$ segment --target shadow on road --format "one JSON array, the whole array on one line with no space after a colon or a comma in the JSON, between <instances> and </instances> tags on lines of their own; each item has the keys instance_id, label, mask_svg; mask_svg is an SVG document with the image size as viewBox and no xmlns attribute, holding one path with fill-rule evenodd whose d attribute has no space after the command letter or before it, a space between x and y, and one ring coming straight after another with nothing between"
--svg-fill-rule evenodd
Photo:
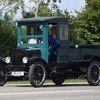
<instances>
[{"instance_id":1,"label":"shadow on road","mask_svg":"<svg viewBox=\"0 0 100 100\"><path fill-rule=\"evenodd\" d=\"M71 83L72 84L68 83L67 84L63 84L59 86L55 85L50 84L52 85L43 85L43 87L70 87L68 86L72 87L77 86L77 87L84 86L91 86L87 83L85 84L83 83L84 84L81 83L76 84L78 83L75 84ZM99 86L100 86L100 85L99 84Z\"/></svg>"},{"instance_id":2,"label":"shadow on road","mask_svg":"<svg viewBox=\"0 0 100 100\"><path fill-rule=\"evenodd\" d=\"M43 88L54 87L74 87L75 86L79 87L82 86L80 87L85 86L91 86L87 83L74 83L76 84L72 83L65 83L59 86L56 85L52 83L48 84L44 84L42 87L38 87L41 88L45 87ZM15 85L9 85L12 87L33 87L29 84L17 84ZM99 86L100 86L100 85L99 84Z\"/></svg>"},{"instance_id":3,"label":"shadow on road","mask_svg":"<svg viewBox=\"0 0 100 100\"><path fill-rule=\"evenodd\" d=\"M73 86L90 86L87 84L61 84L63 85L58 86L60 85L43 85L43 87L60 87Z\"/></svg>"}]
</instances>

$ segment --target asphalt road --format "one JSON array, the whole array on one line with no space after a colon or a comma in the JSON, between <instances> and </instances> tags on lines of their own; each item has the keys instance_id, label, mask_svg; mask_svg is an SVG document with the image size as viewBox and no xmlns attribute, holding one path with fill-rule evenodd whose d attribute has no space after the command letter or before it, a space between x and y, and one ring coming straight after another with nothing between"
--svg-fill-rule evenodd
<instances>
[{"instance_id":1,"label":"asphalt road","mask_svg":"<svg viewBox=\"0 0 100 100\"><path fill-rule=\"evenodd\" d=\"M75 84L67 83L69 84L65 84L61 86L56 86L53 84L44 84L44 86L40 88L34 88L29 85L31 84L23 85L24 84L13 85L9 84L11 85L6 84L5 86L1 87L0 88L0 100L100 100L100 85L98 86L90 86L86 83L81 83Z\"/></svg>"}]
</instances>

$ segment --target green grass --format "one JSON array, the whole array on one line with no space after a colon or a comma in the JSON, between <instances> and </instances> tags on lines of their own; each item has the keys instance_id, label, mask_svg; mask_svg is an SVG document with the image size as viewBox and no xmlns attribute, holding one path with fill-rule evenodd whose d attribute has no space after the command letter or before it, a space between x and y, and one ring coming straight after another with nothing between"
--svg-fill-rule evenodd
<instances>
[{"instance_id":1,"label":"green grass","mask_svg":"<svg viewBox=\"0 0 100 100\"><path fill-rule=\"evenodd\" d=\"M83 82L87 82L87 80L85 79L69 79L67 80L66 78L65 83L75 83L73 82L78 83Z\"/></svg>"},{"instance_id":2,"label":"green grass","mask_svg":"<svg viewBox=\"0 0 100 100\"><path fill-rule=\"evenodd\" d=\"M29 81L25 80L26 81L22 81L16 80L18 81L8 81L7 84L29 84Z\"/></svg>"},{"instance_id":3,"label":"green grass","mask_svg":"<svg viewBox=\"0 0 100 100\"><path fill-rule=\"evenodd\" d=\"M86 79L66 79L64 83L75 83L86 82ZM17 80L19 81L8 81L7 84L29 84L29 81L27 80L21 81ZM52 80L46 80L45 83L53 83Z\"/></svg>"}]
</instances>

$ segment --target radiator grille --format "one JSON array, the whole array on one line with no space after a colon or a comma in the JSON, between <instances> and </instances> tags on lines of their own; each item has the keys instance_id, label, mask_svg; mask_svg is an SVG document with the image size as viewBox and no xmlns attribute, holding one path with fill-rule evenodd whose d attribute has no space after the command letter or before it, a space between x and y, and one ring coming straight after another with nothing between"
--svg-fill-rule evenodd
<instances>
[{"instance_id":1,"label":"radiator grille","mask_svg":"<svg viewBox=\"0 0 100 100\"><path fill-rule=\"evenodd\" d=\"M13 49L11 53L11 59L12 65L22 65L23 63L22 64L22 59L24 56L24 50L20 49Z\"/></svg>"}]
</instances>

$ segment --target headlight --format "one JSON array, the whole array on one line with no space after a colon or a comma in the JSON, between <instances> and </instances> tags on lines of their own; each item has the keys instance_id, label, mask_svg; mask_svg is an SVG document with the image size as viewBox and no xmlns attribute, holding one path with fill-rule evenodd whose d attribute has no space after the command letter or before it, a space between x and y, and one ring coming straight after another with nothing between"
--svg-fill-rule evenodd
<instances>
[{"instance_id":1,"label":"headlight","mask_svg":"<svg viewBox=\"0 0 100 100\"><path fill-rule=\"evenodd\" d=\"M10 63L11 60L10 57L6 57L5 60L6 63Z\"/></svg>"},{"instance_id":2,"label":"headlight","mask_svg":"<svg viewBox=\"0 0 100 100\"><path fill-rule=\"evenodd\" d=\"M26 57L25 56L22 60L22 61L25 65L28 61L28 58Z\"/></svg>"}]
</instances>

